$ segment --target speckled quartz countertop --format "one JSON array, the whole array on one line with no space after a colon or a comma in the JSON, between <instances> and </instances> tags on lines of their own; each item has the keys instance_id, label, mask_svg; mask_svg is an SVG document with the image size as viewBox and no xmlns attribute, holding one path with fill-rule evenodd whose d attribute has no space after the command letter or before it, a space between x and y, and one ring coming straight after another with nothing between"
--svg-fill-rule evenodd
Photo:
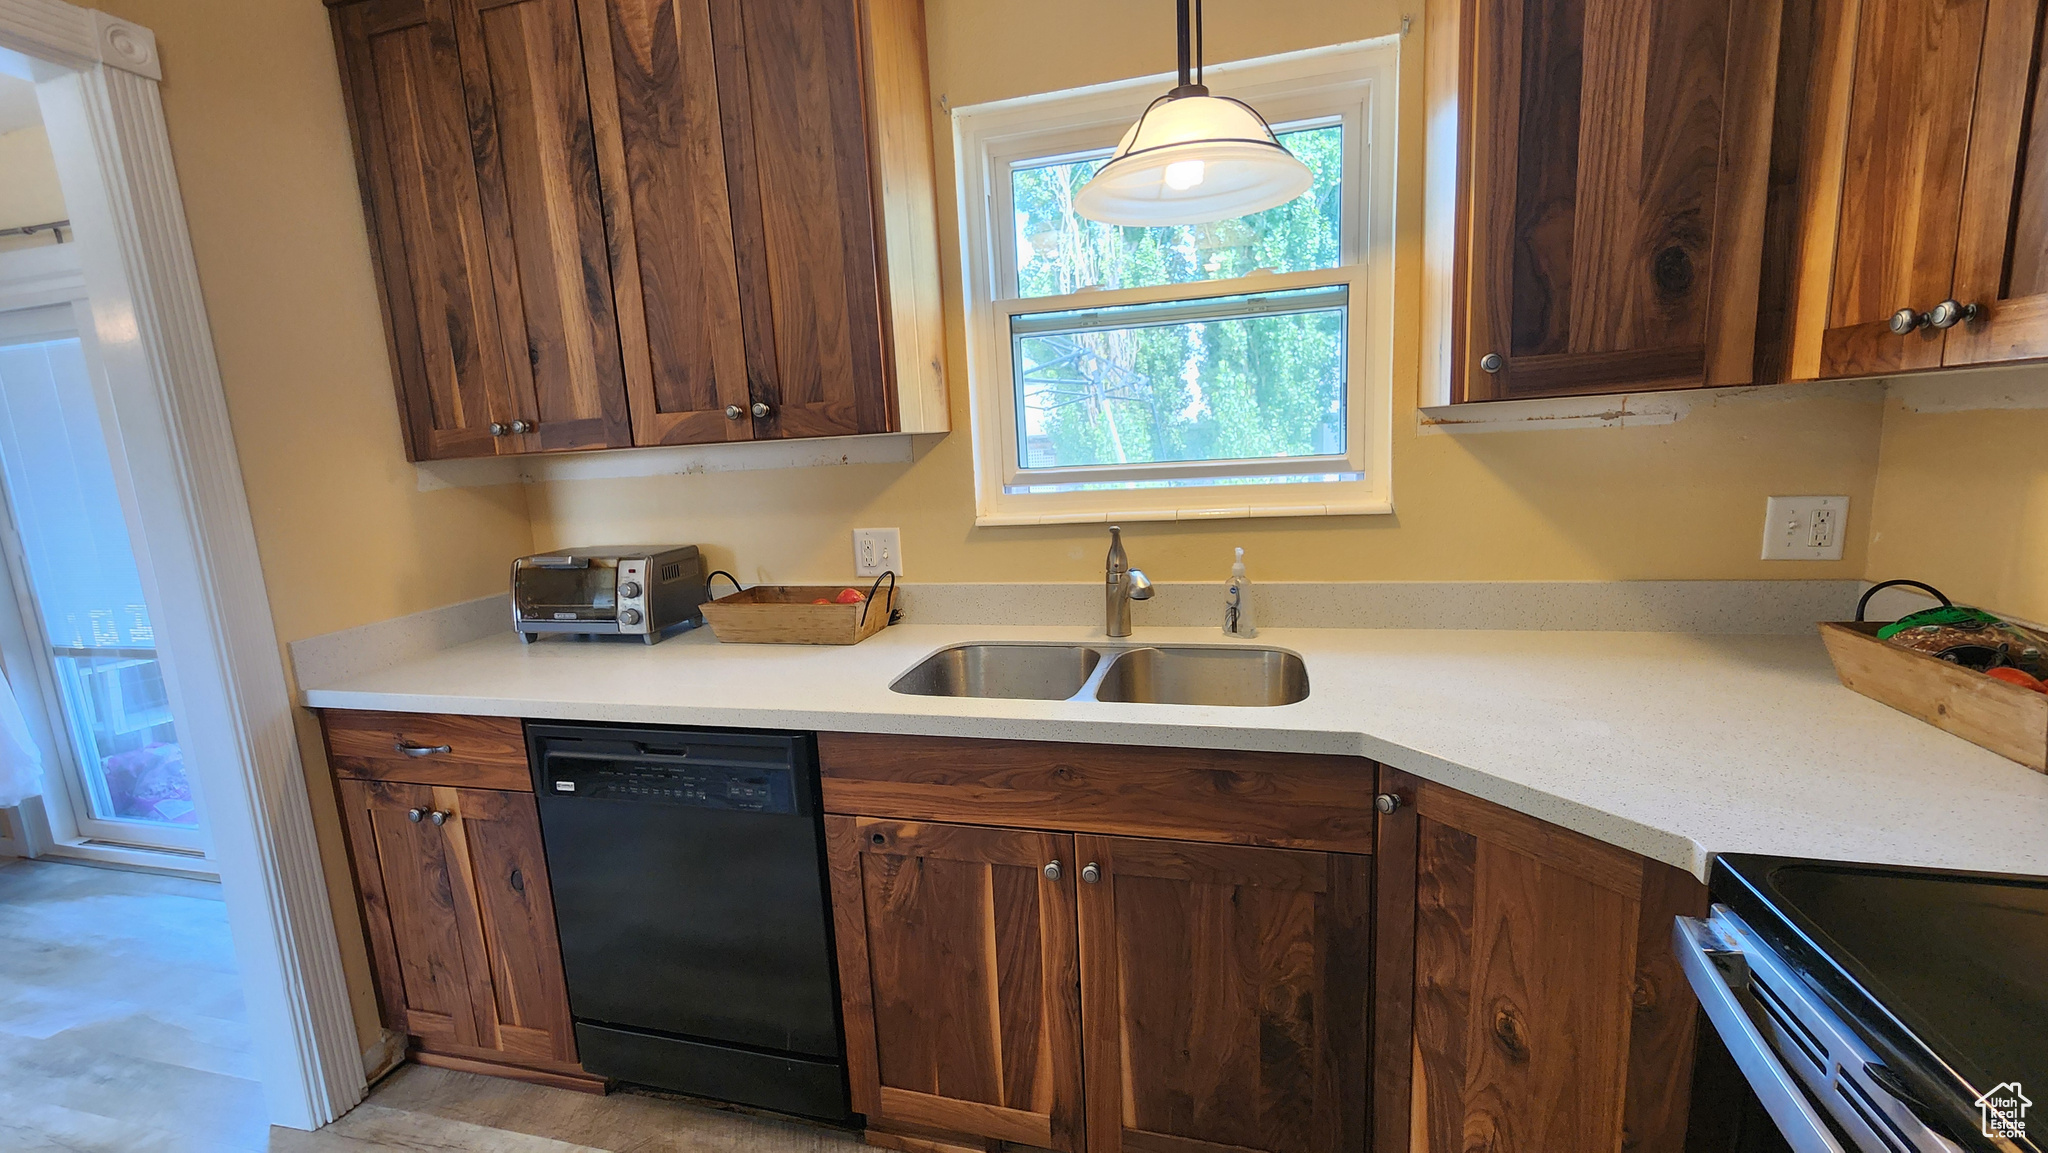
<instances>
[{"instance_id":1,"label":"speckled quartz countertop","mask_svg":"<svg viewBox=\"0 0 2048 1153\"><path fill-rule=\"evenodd\" d=\"M2048 778L1840 687L1817 637L1457 630L1268 629L1255 641L1302 655L1313 687L1305 702L1266 709L916 697L890 692L891 681L937 648L972 640L1104 642L1087 628L903 625L850 648L721 645L701 629L657 644L520 643L510 632L418 657L375 672L303 686L307 706L651 723L1012 738L1363 755L1705 876L1713 853L1744 852L2048 875ZM1139 628L1129 643L1226 643L1214 628Z\"/></svg>"}]
</instances>

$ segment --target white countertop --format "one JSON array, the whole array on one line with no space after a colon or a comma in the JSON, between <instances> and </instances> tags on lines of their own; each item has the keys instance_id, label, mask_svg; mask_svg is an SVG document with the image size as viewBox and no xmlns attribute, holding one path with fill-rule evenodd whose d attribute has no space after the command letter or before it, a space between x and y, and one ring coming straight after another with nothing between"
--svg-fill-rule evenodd
<instances>
[{"instance_id":1,"label":"white countertop","mask_svg":"<svg viewBox=\"0 0 2048 1153\"><path fill-rule=\"evenodd\" d=\"M1305 659L1313 690L1305 702L1277 708L1224 708L920 697L891 693L888 684L930 652L953 643L996 640L1104 642L1087 628L899 625L853 647L720 645L703 629L653 645L548 641L525 647L509 632L303 691L303 703L315 707L830 731L850 731L1360 754L1705 876L1713 853L1743 852L2048 875L2048 778L1840 687L1817 636L1706 636L1666 633L1331 629L1268 629L1254 643L1294 650ZM1227 643L1211 628L1139 628L1129 643Z\"/></svg>"}]
</instances>

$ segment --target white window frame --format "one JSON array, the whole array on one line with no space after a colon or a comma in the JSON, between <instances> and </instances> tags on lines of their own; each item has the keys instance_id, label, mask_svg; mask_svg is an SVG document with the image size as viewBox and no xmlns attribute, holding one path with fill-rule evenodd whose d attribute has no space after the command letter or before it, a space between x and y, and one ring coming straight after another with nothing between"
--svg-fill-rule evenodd
<instances>
[{"instance_id":1,"label":"white window frame","mask_svg":"<svg viewBox=\"0 0 2048 1153\"><path fill-rule=\"evenodd\" d=\"M953 112L966 319L971 432L974 446L977 526L1392 513L1390 469L1392 412L1393 248L1399 37L1394 36L1210 67L1206 78L1213 90L1251 102L1279 130L1337 122L1346 128L1339 265L1332 269L1019 299L1010 174L1017 163L1106 151L1173 78L1158 76L964 107ZM1022 472L1019 466L1011 323L1019 315L1318 288L1341 287L1348 291L1346 454L1261 462L1198 462ZM1030 492L1010 491L1023 484L1302 474L1355 473L1357 480Z\"/></svg>"}]
</instances>

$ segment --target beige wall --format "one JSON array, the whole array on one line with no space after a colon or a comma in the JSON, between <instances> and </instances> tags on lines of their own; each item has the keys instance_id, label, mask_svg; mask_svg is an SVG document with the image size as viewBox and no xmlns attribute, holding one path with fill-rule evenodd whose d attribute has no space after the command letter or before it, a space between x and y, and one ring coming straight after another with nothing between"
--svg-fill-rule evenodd
<instances>
[{"instance_id":1,"label":"beige wall","mask_svg":"<svg viewBox=\"0 0 2048 1153\"><path fill-rule=\"evenodd\" d=\"M516 486L421 493L403 449L326 11L317 0L102 0L101 8L154 29L164 61L163 103L276 625L283 642L500 591L510 558L532 549L524 493ZM376 1012L330 784L311 722L301 724L301 741L362 1033L376 1036Z\"/></svg>"},{"instance_id":2,"label":"beige wall","mask_svg":"<svg viewBox=\"0 0 2048 1153\"><path fill-rule=\"evenodd\" d=\"M2048 425L2048 410L1915 413L1893 400L1885 417L1867 576L1871 581L1903 577L1935 584L1954 599L2039 622L2048 622ZM2048 366L2028 373L2020 387L2048 392Z\"/></svg>"},{"instance_id":3,"label":"beige wall","mask_svg":"<svg viewBox=\"0 0 2048 1153\"><path fill-rule=\"evenodd\" d=\"M1827 399L1721 406L1659 428L1450 436L1418 434L1415 421L1420 171L1420 36L1404 45L1404 110L1397 264L1402 317L1395 348L1394 491L1397 515L1132 526L1132 553L1155 579L1223 579L1234 545L1246 545L1253 576L1264 579L1550 579L1688 577L1856 577L1864 570L1859 532L1840 563L1765 563L1758 559L1765 498L1776 493L1850 494L1854 510L1868 509L1882 409L1874 402ZM911 580L1086 580L1098 577L1105 537L1100 527L974 528L957 227L949 211L941 221L955 431L911 464L550 484L532 494L535 539L541 547L650 537L703 543L714 560L749 579L837 581L851 574L850 528L901 526L906 570ZM926 0L932 92L953 107L1172 69L1172 5L1166 0L1105 4L1097 0L1049 0L1023 5L984 0ZM1389 0L1316 0L1277 5L1221 0L1208 6L1208 40L1214 58L1257 56L1398 32L1403 7ZM941 114L935 127L943 206L955 203L950 125Z\"/></svg>"},{"instance_id":4,"label":"beige wall","mask_svg":"<svg viewBox=\"0 0 2048 1153\"><path fill-rule=\"evenodd\" d=\"M67 212L45 130L41 125L32 125L0 135L0 230L66 219ZM33 237L0 237L0 251L53 242L46 234Z\"/></svg>"}]
</instances>

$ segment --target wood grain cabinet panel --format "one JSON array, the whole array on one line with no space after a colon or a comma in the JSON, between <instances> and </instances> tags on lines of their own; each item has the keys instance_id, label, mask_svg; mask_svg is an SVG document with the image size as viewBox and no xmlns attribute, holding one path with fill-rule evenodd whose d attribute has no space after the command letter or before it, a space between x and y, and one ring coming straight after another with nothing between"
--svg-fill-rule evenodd
<instances>
[{"instance_id":1,"label":"wood grain cabinet panel","mask_svg":"<svg viewBox=\"0 0 2048 1153\"><path fill-rule=\"evenodd\" d=\"M578 1064L535 800L530 794L377 780L337 779L337 792L386 1026L408 1033L411 1055L419 1061L596 1091L604 1082L584 1073Z\"/></svg>"},{"instance_id":2,"label":"wood grain cabinet panel","mask_svg":"<svg viewBox=\"0 0 2048 1153\"><path fill-rule=\"evenodd\" d=\"M712 28L712 0L579 0L590 74L590 98L612 238L612 281L617 295L635 442L642 445L750 439L753 419L728 419L728 406L745 411L750 405Z\"/></svg>"},{"instance_id":3,"label":"wood grain cabinet panel","mask_svg":"<svg viewBox=\"0 0 2048 1153\"><path fill-rule=\"evenodd\" d=\"M1222 1153L1237 1149L1281 1153L1345 1153L1365 1147L1367 1123L1372 859L1366 856L1082 835L1076 839L1076 860L1081 863L1080 934L1090 1153Z\"/></svg>"},{"instance_id":4,"label":"wood grain cabinet panel","mask_svg":"<svg viewBox=\"0 0 2048 1153\"><path fill-rule=\"evenodd\" d=\"M883 432L892 426L881 317L882 289L862 80L858 0L781 0L772 4L711 0L749 383L753 399L768 407L754 422L756 436L798 437Z\"/></svg>"},{"instance_id":5,"label":"wood grain cabinet panel","mask_svg":"<svg viewBox=\"0 0 2048 1153\"><path fill-rule=\"evenodd\" d=\"M1816 6L1817 65L1808 96L1807 136L1813 141L1802 178L1807 185L1802 223L1806 248L1795 302L1794 377L1848 377L2048 357L2048 132L2042 93L2044 6L2041 0L1856 0ZM1892 328L1893 314L1904 316L1903 333Z\"/></svg>"},{"instance_id":6,"label":"wood grain cabinet panel","mask_svg":"<svg viewBox=\"0 0 2048 1153\"><path fill-rule=\"evenodd\" d=\"M1781 0L1442 0L1432 10L1432 36L1466 37L1471 46L1442 81L1465 116L1457 138L1444 141L1463 155L1457 210L1450 385L1453 402L1744 383L1754 379L1757 308L1763 251Z\"/></svg>"},{"instance_id":7,"label":"wood grain cabinet panel","mask_svg":"<svg viewBox=\"0 0 2048 1153\"><path fill-rule=\"evenodd\" d=\"M1706 890L1693 877L1618 849L1431 783L1405 782L1416 803L1413 1012L1416 1148L1437 1151L1680 1151L1683 1147L1697 1007L1669 949L1672 917L1705 914Z\"/></svg>"},{"instance_id":8,"label":"wood grain cabinet panel","mask_svg":"<svg viewBox=\"0 0 2048 1153\"><path fill-rule=\"evenodd\" d=\"M1073 837L1053 833L831 816L826 823L853 1106L879 1131L970 1134L1073 1153L1082 1153L1082 1070Z\"/></svg>"}]
</instances>

